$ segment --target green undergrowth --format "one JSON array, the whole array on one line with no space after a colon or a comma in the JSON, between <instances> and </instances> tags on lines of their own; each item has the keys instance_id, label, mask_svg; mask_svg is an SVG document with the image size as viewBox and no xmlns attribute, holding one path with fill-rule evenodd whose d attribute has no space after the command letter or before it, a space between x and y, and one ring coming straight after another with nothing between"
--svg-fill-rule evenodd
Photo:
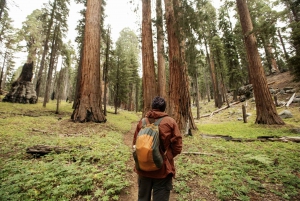
<instances>
[{"instance_id":1,"label":"green undergrowth","mask_svg":"<svg viewBox=\"0 0 300 201\"><path fill-rule=\"evenodd\" d=\"M116 115L109 113L107 117L108 121L104 124L88 123L74 123L69 120L73 110L71 103L62 103L60 109L60 114L55 114L55 102L48 103L46 108L43 108L41 104L29 105L6 103L0 102L0 196L0 200L92 200L118 200L121 190L129 185L126 175L132 170L126 166L126 164L131 155L130 148L123 143L123 135L131 129L131 123L138 120L136 113L120 112ZM35 145L45 145L65 148L69 150L59 154L53 153L38 157L26 153L26 149Z\"/></svg>"},{"instance_id":2,"label":"green undergrowth","mask_svg":"<svg viewBox=\"0 0 300 201\"><path fill-rule=\"evenodd\" d=\"M60 114L55 114L56 107L55 102L50 102L45 109L41 103L33 105L5 103L0 102L0 200L102 200L119 200L120 192L129 186L128 175L132 174L132 167L127 167L126 164L131 156L130 148L124 144L124 134L131 130L132 122L137 122L141 114L119 110L118 114L113 114L113 109L109 107L106 123L74 123L69 120L73 110L71 103L61 102ZM255 117L255 112L248 110L253 115L248 118L248 123L237 120L241 113L239 107L233 107L208 117L196 121L197 131L192 130L193 136L183 136L183 153L175 158L177 172L173 191L177 193L177 200L182 201L196 200L200 201L209 200L240 200L244 201L259 200L270 200L274 201L295 200L299 199L300 179L300 160L299 143L287 142L262 142L258 141L246 142L235 142L217 138L203 138L202 134L211 135L228 135L234 138L255 139L259 136L300 136L290 131L300 119L294 111L294 118L284 120L287 124L283 126L254 125ZM26 153L26 149L35 145L45 145L65 148L68 150L59 154L53 153L38 157Z\"/></svg>"},{"instance_id":3,"label":"green undergrowth","mask_svg":"<svg viewBox=\"0 0 300 201\"><path fill-rule=\"evenodd\" d=\"M222 200L239 200L243 201L258 200L298 200L300 195L300 159L299 143L289 142L254 141L259 136L270 136L279 137L290 136L299 137L299 134L292 133L290 129L295 127L294 122L299 122L298 108L292 108L293 113L296 114L292 119L284 119L286 125L282 126L271 126L254 124L255 118L255 114L248 119L248 124L236 119L240 114L230 111L224 111L211 117L207 117L197 121L198 130L193 132L193 136L184 137L184 154L179 155L176 160L177 170L177 176L174 189L178 194L178 200L211 200L205 195L213 194L215 199ZM210 135L220 135L243 139L252 139L252 142L241 142L227 141L221 138L204 138L201 134ZM206 193L197 189L208 189Z\"/></svg>"},{"instance_id":4,"label":"green undergrowth","mask_svg":"<svg viewBox=\"0 0 300 201\"><path fill-rule=\"evenodd\" d=\"M195 190L205 186L221 200L251 200L251 193L255 192L260 198L265 194L274 194L279 197L274 200L289 200L298 195L299 197L300 180L299 176L300 168L300 161L299 144L295 143L271 142L233 142L220 139L202 139L198 133L193 136L184 138L184 152L198 152L204 155L182 154L176 160L178 171L175 185L175 189L179 194L179 200L189 200L195 191ZM192 181L198 181L196 184Z\"/></svg>"}]
</instances>

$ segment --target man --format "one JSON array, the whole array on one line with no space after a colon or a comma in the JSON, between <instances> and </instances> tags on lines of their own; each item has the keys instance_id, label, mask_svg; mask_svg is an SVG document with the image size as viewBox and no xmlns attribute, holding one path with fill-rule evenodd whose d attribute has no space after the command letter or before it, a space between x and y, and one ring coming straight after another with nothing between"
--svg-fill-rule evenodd
<instances>
[{"instance_id":1,"label":"man","mask_svg":"<svg viewBox=\"0 0 300 201\"><path fill-rule=\"evenodd\" d=\"M168 201L170 196L170 190L173 188L172 183L172 177L175 177L175 169L174 162L173 158L181 153L182 147L182 137L176 121L165 113L166 105L165 100L161 97L154 97L152 104L152 109L145 116L149 122L153 123L157 119L163 117L159 125L160 147L162 155L165 152L164 162L162 168L154 171L144 171L135 169L135 171L138 175L138 201L150 201L151 197L152 189L153 191L153 201ZM137 144L136 143L137 136L142 127L142 119L138 124L135 132L133 141L133 145Z\"/></svg>"}]
</instances>

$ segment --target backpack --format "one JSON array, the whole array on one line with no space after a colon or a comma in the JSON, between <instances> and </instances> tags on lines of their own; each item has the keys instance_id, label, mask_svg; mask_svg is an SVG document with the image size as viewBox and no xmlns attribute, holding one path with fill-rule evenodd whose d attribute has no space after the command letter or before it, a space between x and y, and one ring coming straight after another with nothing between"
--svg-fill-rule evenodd
<instances>
[{"instance_id":1,"label":"backpack","mask_svg":"<svg viewBox=\"0 0 300 201\"><path fill-rule=\"evenodd\" d=\"M135 150L133 153L133 156L135 161L135 165L137 170L150 171L154 171L159 169L162 167L164 159L160 151L160 146L159 131L158 127L163 117L158 119L153 123L149 124L146 122L146 118L142 118L142 127L138 134L136 139Z\"/></svg>"}]
</instances>

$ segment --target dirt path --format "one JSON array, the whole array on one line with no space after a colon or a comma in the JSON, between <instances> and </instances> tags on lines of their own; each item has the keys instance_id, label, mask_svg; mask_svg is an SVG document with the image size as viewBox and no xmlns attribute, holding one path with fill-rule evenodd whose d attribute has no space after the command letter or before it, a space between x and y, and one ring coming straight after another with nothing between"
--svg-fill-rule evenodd
<instances>
[{"instance_id":1,"label":"dirt path","mask_svg":"<svg viewBox=\"0 0 300 201\"><path fill-rule=\"evenodd\" d=\"M133 156L132 158L131 156L127 164L127 168L128 166L132 171L130 171L127 177L129 181L130 185L130 186L123 191L120 196L119 201L136 201L138 198L138 190L137 179L137 175L133 170L134 164ZM127 132L124 136L124 143L131 148L132 144L133 136L137 123L138 122L134 123L133 123L131 127L131 131ZM170 199L168 200L172 201L175 201L176 199L176 194L171 191Z\"/></svg>"},{"instance_id":2,"label":"dirt path","mask_svg":"<svg viewBox=\"0 0 300 201\"><path fill-rule=\"evenodd\" d=\"M127 164L127 167L132 170L127 177L129 181L130 185L129 187L125 189L125 190L120 196L120 197L119 201L133 201L137 200L138 196L138 195L137 174L133 171L134 163L133 157L130 157L130 158ZM124 135L124 143L131 148L132 144L133 136L136 126L137 123L133 123L131 127L131 130Z\"/></svg>"}]
</instances>

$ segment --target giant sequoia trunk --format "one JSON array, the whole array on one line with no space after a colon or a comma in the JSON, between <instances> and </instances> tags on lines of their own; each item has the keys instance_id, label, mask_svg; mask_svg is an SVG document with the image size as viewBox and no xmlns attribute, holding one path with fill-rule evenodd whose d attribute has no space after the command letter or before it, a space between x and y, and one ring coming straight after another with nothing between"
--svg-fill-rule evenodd
<instances>
[{"instance_id":1,"label":"giant sequoia trunk","mask_svg":"<svg viewBox=\"0 0 300 201\"><path fill-rule=\"evenodd\" d=\"M184 60L184 51L180 48L181 44L179 29L175 29L180 27L176 25L173 3L176 4L179 2L173 2L173 0L165 0L166 15L167 31L168 35L169 53L170 82L169 85L169 109L168 111L178 124L180 129L185 129L188 123L192 129L196 129L193 117L191 111L191 100L189 92L189 82L187 74L187 67Z\"/></svg>"},{"instance_id":2,"label":"giant sequoia trunk","mask_svg":"<svg viewBox=\"0 0 300 201\"><path fill-rule=\"evenodd\" d=\"M156 0L156 11L157 19L156 23L157 31L157 58L158 78L158 92L159 96L163 97L166 99L167 99L166 94L166 74L165 70L164 45L164 39L163 20L162 8L161 1L163 0Z\"/></svg>"},{"instance_id":3,"label":"giant sequoia trunk","mask_svg":"<svg viewBox=\"0 0 300 201\"><path fill-rule=\"evenodd\" d=\"M153 42L152 36L151 15L151 0L143 0L142 3L142 55L143 75L143 79L142 77L143 83L143 112L144 114L149 110L151 109L151 104L153 99L157 94L156 85L155 72L154 63Z\"/></svg>"},{"instance_id":4,"label":"giant sequoia trunk","mask_svg":"<svg viewBox=\"0 0 300 201\"><path fill-rule=\"evenodd\" d=\"M31 63L27 63L23 65L22 71L18 79L14 82L12 84L10 92L3 98L3 102L22 103L29 103L33 104L37 102L37 98L33 83L31 82L33 74L33 62Z\"/></svg>"},{"instance_id":5,"label":"giant sequoia trunk","mask_svg":"<svg viewBox=\"0 0 300 201\"><path fill-rule=\"evenodd\" d=\"M247 5L246 0L236 0L242 28L249 62L249 68L248 66L250 81L253 86L254 93L256 106L256 115L257 115L255 123L260 124L285 124L279 116L278 116L274 102L273 102L271 94L268 88L267 82L261 62L257 47L256 39L253 33L253 27L249 12Z\"/></svg>"},{"instance_id":6,"label":"giant sequoia trunk","mask_svg":"<svg viewBox=\"0 0 300 201\"><path fill-rule=\"evenodd\" d=\"M100 40L101 42L100 34L101 28L100 24L101 20L101 0L87 0L86 20L85 24L84 45L81 74L80 90L79 90L76 102L75 108L71 117L73 121L78 122L88 122L90 121L99 123L106 122L106 118L102 112L101 106L100 69Z\"/></svg>"}]
</instances>

